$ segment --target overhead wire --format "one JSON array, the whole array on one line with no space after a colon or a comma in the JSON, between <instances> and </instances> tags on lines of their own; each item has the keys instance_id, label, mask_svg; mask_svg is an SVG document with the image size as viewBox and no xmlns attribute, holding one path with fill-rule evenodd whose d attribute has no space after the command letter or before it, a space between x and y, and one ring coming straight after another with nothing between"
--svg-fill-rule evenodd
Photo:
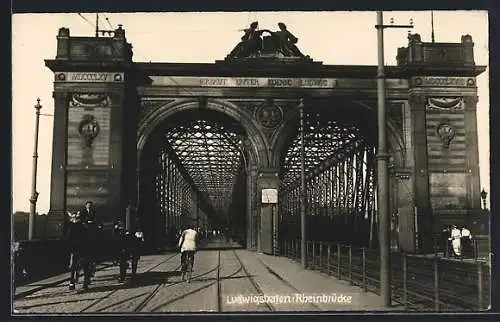
<instances>
[{"instance_id":1,"label":"overhead wire","mask_svg":"<svg viewBox=\"0 0 500 322\"><path fill-rule=\"evenodd\" d=\"M113 27L111 23L110 22L109 18L106 16L105 15L105 20L106 20L110 28L113 29Z\"/></svg>"},{"instance_id":2,"label":"overhead wire","mask_svg":"<svg viewBox=\"0 0 500 322\"><path fill-rule=\"evenodd\" d=\"M79 16L92 26L94 29L95 25L95 24L90 21L84 16L80 13L77 13L78 15Z\"/></svg>"}]
</instances>

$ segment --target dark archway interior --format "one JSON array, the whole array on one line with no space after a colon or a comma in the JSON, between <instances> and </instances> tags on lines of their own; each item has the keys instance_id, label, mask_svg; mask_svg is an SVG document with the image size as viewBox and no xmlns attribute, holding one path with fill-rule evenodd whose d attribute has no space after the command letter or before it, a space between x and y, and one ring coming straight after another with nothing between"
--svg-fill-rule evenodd
<instances>
[{"instance_id":1,"label":"dark archway interior","mask_svg":"<svg viewBox=\"0 0 500 322\"><path fill-rule=\"evenodd\" d=\"M321 102L304 109L304 167L306 179L306 236L314 236L314 240L364 246L377 245L377 233L375 165L375 149L377 137L376 126L376 113L368 108L351 102ZM302 168L300 127L297 121L295 131L281 153L281 164L282 196L280 226L281 237L288 240L300 238L301 190L301 168Z\"/></svg>"},{"instance_id":2,"label":"dark archway interior","mask_svg":"<svg viewBox=\"0 0 500 322\"><path fill-rule=\"evenodd\" d=\"M246 161L249 157L244 148L246 133L238 122L224 114L204 109L179 112L168 118L157 127L148 139L141 156L139 217L149 243L158 246L176 243L173 236L188 223L203 230L219 229L226 231L244 245L246 230Z\"/></svg>"}]
</instances>

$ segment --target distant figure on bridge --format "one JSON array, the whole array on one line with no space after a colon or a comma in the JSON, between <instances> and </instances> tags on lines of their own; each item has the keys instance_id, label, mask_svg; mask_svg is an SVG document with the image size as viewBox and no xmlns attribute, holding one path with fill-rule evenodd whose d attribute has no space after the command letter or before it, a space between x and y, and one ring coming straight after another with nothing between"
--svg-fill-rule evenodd
<instances>
[{"instance_id":1,"label":"distant figure on bridge","mask_svg":"<svg viewBox=\"0 0 500 322\"><path fill-rule=\"evenodd\" d=\"M69 289L74 290L77 282L78 282L80 270L83 269L84 277L83 289L87 290L90 283L91 272L90 263L90 254L91 250L89 246L89 235L88 228L80 212L73 213L68 211L69 220L68 235L68 241L70 252L70 280Z\"/></svg>"},{"instance_id":2,"label":"distant figure on bridge","mask_svg":"<svg viewBox=\"0 0 500 322\"><path fill-rule=\"evenodd\" d=\"M449 241L450 239L453 248L453 252L456 257L461 256L462 251L461 246L461 233L460 229L458 229L457 225L453 225L451 231Z\"/></svg>"},{"instance_id":3,"label":"distant figure on bridge","mask_svg":"<svg viewBox=\"0 0 500 322\"><path fill-rule=\"evenodd\" d=\"M197 231L193 229L193 225L186 225L186 229L182 233L179 240L178 246L180 247L181 255L181 269L183 273L182 277L184 281L185 276L186 266L187 262L185 261L189 258L194 267L194 257L197 247L197 242L198 236Z\"/></svg>"},{"instance_id":4,"label":"distant figure on bridge","mask_svg":"<svg viewBox=\"0 0 500 322\"><path fill-rule=\"evenodd\" d=\"M468 256L473 257L474 253L474 252L471 233L469 229L468 229L464 226L462 226L461 231L461 242L462 254L465 256L470 257Z\"/></svg>"},{"instance_id":5,"label":"distant figure on bridge","mask_svg":"<svg viewBox=\"0 0 500 322\"><path fill-rule=\"evenodd\" d=\"M447 257L454 253L451 241L451 228L447 226L448 227L443 228L441 232L440 242L445 257Z\"/></svg>"},{"instance_id":6,"label":"distant figure on bridge","mask_svg":"<svg viewBox=\"0 0 500 322\"><path fill-rule=\"evenodd\" d=\"M24 280L27 276L28 278L28 273L26 269L26 265L25 260L26 260L24 252L24 246L19 242L14 242L12 246L12 251L14 255L14 275L15 279L19 278ZM15 288L15 283L14 286Z\"/></svg>"}]
</instances>

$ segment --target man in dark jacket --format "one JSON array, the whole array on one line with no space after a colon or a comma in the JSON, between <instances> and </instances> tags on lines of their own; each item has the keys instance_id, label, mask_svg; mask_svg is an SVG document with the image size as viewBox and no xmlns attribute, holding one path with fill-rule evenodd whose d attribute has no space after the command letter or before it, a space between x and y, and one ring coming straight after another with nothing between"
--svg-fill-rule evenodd
<instances>
[{"instance_id":1,"label":"man in dark jacket","mask_svg":"<svg viewBox=\"0 0 500 322\"><path fill-rule=\"evenodd\" d=\"M95 276L96 264L97 258L99 254L98 250L99 248L98 242L99 238L99 232L98 225L95 208L94 207L92 201L87 201L84 206L79 212L82 219L87 228L88 234L88 238L89 248L93 250L90 255L89 261L91 276Z\"/></svg>"},{"instance_id":2,"label":"man in dark jacket","mask_svg":"<svg viewBox=\"0 0 500 322\"><path fill-rule=\"evenodd\" d=\"M90 255L91 249L89 243L88 227L85 224L79 212L75 213L68 212L69 217L68 240L70 251L70 280L69 289L74 290L79 278L79 272L83 267L84 277L83 289L86 290L90 282L91 273L90 266Z\"/></svg>"},{"instance_id":3,"label":"man in dark jacket","mask_svg":"<svg viewBox=\"0 0 500 322\"><path fill-rule=\"evenodd\" d=\"M84 206L80 211L80 213L87 221L94 222L96 221L96 212L92 201L87 201Z\"/></svg>"},{"instance_id":4,"label":"man in dark jacket","mask_svg":"<svg viewBox=\"0 0 500 322\"><path fill-rule=\"evenodd\" d=\"M134 280L137 269L138 262L140 258L141 248L143 238L141 230L136 232L127 231L120 220L115 226L115 236L117 241L118 251L118 259L120 270L119 279L120 283L125 281L126 271L129 265L128 261L131 260L132 272L131 271L132 280Z\"/></svg>"}]
</instances>

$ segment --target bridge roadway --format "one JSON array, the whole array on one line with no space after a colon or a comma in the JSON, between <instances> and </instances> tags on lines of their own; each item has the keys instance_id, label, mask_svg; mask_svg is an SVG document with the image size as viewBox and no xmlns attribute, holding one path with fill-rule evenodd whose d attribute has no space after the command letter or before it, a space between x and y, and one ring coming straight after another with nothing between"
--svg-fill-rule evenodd
<instances>
[{"instance_id":1,"label":"bridge roadway","mask_svg":"<svg viewBox=\"0 0 500 322\"><path fill-rule=\"evenodd\" d=\"M133 282L128 280L123 284L118 283L118 267L109 262L100 264L88 290L83 293L81 282L73 292L68 289L68 273L17 288L14 303L15 314L75 314L175 312L240 312L374 310L383 310L381 298L377 295L349 285L345 282L317 271L303 270L295 261L282 257L278 257L247 251L233 242L228 243L217 237L207 243L196 254L192 283L180 280L180 255L171 251L164 254L143 256L139 263L137 279ZM324 295L329 297L313 298L305 296Z\"/></svg>"}]
</instances>

